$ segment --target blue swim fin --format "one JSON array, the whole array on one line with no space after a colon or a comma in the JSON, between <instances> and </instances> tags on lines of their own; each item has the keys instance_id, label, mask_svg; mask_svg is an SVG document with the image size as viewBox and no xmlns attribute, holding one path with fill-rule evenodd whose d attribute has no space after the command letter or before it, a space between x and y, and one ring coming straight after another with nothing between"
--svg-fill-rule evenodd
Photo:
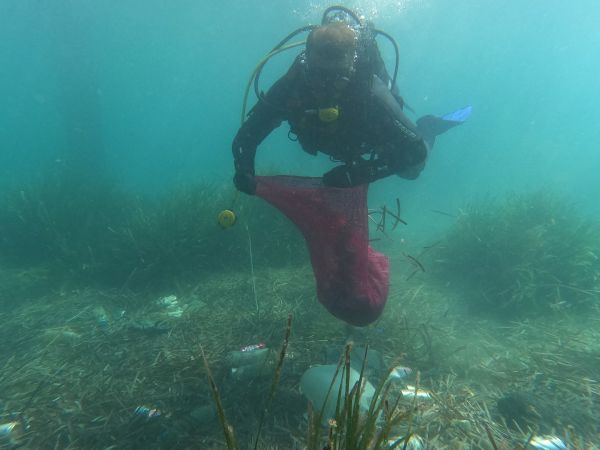
<instances>
[{"instance_id":1,"label":"blue swim fin","mask_svg":"<svg viewBox=\"0 0 600 450\"><path fill-rule=\"evenodd\" d=\"M472 113L472 106L469 105L461 109L452 112L445 115L441 117L443 120L448 121L458 122L457 124L465 122Z\"/></svg>"},{"instance_id":2,"label":"blue swim fin","mask_svg":"<svg viewBox=\"0 0 600 450\"><path fill-rule=\"evenodd\" d=\"M465 122L472 113L472 106L469 105L465 107L439 117L440 116L427 115L420 118L416 121L417 129L419 133L431 148L435 141L435 137L447 131L452 128Z\"/></svg>"}]
</instances>

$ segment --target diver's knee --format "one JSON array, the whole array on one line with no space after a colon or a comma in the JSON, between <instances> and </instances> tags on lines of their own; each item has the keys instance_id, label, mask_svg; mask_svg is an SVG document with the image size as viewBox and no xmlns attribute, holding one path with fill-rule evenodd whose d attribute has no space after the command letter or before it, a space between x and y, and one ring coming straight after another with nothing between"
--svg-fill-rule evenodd
<instances>
[{"instance_id":1,"label":"diver's knee","mask_svg":"<svg viewBox=\"0 0 600 450\"><path fill-rule=\"evenodd\" d=\"M417 178L420 174L424 168L425 164L424 162L417 165L404 167L396 171L396 175L402 178L412 180Z\"/></svg>"},{"instance_id":2,"label":"diver's knee","mask_svg":"<svg viewBox=\"0 0 600 450\"><path fill-rule=\"evenodd\" d=\"M427 158L427 148L424 144L415 146L408 149L403 149L399 148L394 152L391 153L390 164L392 171L402 178L409 179L413 179L417 178L425 166Z\"/></svg>"}]
</instances>

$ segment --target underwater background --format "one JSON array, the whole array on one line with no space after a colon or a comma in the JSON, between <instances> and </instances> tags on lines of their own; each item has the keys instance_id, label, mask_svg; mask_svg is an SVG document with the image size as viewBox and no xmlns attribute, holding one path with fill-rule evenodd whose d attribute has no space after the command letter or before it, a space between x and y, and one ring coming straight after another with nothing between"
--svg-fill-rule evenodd
<instances>
[{"instance_id":1,"label":"underwater background","mask_svg":"<svg viewBox=\"0 0 600 450\"><path fill-rule=\"evenodd\" d=\"M1 4L1 59L0 181L6 185L64 165L88 164L107 173L129 189L145 192L166 190L175 183L203 178L227 184L232 176L230 144L239 124L243 89L255 65L285 34L304 24L318 22L327 2L267 2L239 1L226 6L202 2L61 2L8 1ZM407 206L428 205L432 208L451 208L477 195L545 186L573 195L585 210L599 212L593 195L600 187L596 172L600 134L595 119L600 93L596 87L598 31L595 21L600 6L591 0L567 4L559 1L487 2L461 0L457 2L415 1L347 2L395 37L400 47L399 89L408 103L419 114L441 114L471 103L476 111L468 124L443 138L418 182L388 179L373 186L373 194L385 199L388 192L402 193ZM259 149L258 167L273 167L294 174L321 174L329 162L310 157L286 139L285 125ZM272 60L264 71L263 90L285 69L296 51L292 51ZM381 46L389 66L393 64L392 51L385 41ZM91 147L76 159L70 147Z\"/></svg>"},{"instance_id":2,"label":"underwater background","mask_svg":"<svg viewBox=\"0 0 600 450\"><path fill-rule=\"evenodd\" d=\"M244 398L233 422L247 441L256 423L250 406L271 391L269 377L251 400L224 375L232 369L225 356L230 349L271 339L269 346L278 350L288 314L294 315L295 360L282 375L281 395L269 408L298 418L266 429L264 440L279 448L303 448L297 439L286 442L287 429L301 429L306 404L295 390L305 367L325 361L314 354L342 353L348 336L379 351L387 366L403 353L406 363L428 375L448 406L481 387L479 402L491 405L494 435L513 444L534 431L558 435L573 448L597 448L600 358L599 261L600 128L597 123L600 32L598 2L436 0L342 1L396 38L400 48L399 91L418 117L474 106L468 122L439 138L419 179L411 181L392 176L369 186L369 206L376 208L400 201L402 218L408 222L372 244L391 258L392 285L383 321L364 332L349 331L317 304L308 255L301 238L285 219L257 199L242 196L237 200L238 223L232 230L220 230L215 217L234 200L231 142L239 126L244 90L254 67L289 31L320 20L328 2L279 0L222 2L179 1L3 0L0 4L0 315L2 319L0 421L19 420L25 437L0 437L0 448L17 446L24 440L33 448L223 448L218 420L187 417L197 409L198 395L206 406L212 402L197 346L203 345L222 389L226 410ZM333 166L326 156L310 156L288 138L285 123L264 141L257 153L257 173L320 176ZM472 427L457 436L430 434L430 448L488 448L466 442L488 430L462 409L459 417L431 416L435 424L472 420ZM171 411L170 424L147 428L127 422L134 409L145 404ZM97 380L98 390L76 398L78 376L101 377L107 367L122 367L109 377L129 380L109 388ZM271 59L263 71L261 86L265 91L287 68L296 54L295 48ZM564 408L567 416L506 412L506 405L530 402L547 411ZM185 307L182 321L168 309L174 294ZM388 69L394 64L391 45L379 41ZM211 437L201 443L194 429L203 427ZM193 358L197 372L193 377L183 374ZM35 439L51 428L52 443ZM449 375L462 390L454 396ZM85 354L98 354L95 363L84 361ZM41 379L61 379L46 386ZM57 406L58 391L66 404ZM337 346L322 350L328 340Z\"/></svg>"}]
</instances>

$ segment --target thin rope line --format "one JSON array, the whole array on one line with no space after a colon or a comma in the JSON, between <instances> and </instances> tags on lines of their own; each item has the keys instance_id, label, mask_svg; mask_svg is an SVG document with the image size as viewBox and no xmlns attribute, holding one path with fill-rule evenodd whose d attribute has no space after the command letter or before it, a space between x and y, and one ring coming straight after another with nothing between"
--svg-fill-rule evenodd
<instances>
[{"instance_id":1,"label":"thin rope line","mask_svg":"<svg viewBox=\"0 0 600 450\"><path fill-rule=\"evenodd\" d=\"M249 231L248 225L246 223L245 226L248 238L249 252L250 259L251 273L252 285L255 303L257 313L259 312L259 308L256 289L255 277L253 259L252 243L251 238Z\"/></svg>"}]
</instances>

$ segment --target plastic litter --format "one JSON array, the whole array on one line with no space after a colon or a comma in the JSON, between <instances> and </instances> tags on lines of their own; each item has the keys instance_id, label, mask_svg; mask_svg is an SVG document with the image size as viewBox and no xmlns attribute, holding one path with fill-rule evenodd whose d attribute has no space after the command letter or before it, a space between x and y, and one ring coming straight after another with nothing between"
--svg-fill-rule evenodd
<instances>
[{"instance_id":1,"label":"plastic litter","mask_svg":"<svg viewBox=\"0 0 600 450\"><path fill-rule=\"evenodd\" d=\"M176 318L180 318L183 314L184 310L180 305L177 299L177 296L173 295L171 295L160 298L157 303L166 309L167 316Z\"/></svg>"},{"instance_id":2,"label":"plastic litter","mask_svg":"<svg viewBox=\"0 0 600 450\"><path fill-rule=\"evenodd\" d=\"M431 395L429 391L423 389L419 389L417 390L415 386L408 385L407 384L406 389L402 389L401 392L404 397L410 398L414 398L415 396L420 399L430 399Z\"/></svg>"},{"instance_id":3,"label":"plastic litter","mask_svg":"<svg viewBox=\"0 0 600 450\"><path fill-rule=\"evenodd\" d=\"M262 349L266 348L266 344L263 342L259 343L245 346L240 349L241 352L247 352Z\"/></svg>"},{"instance_id":4,"label":"plastic litter","mask_svg":"<svg viewBox=\"0 0 600 450\"><path fill-rule=\"evenodd\" d=\"M319 411L323 410L322 425L327 425L329 420L334 418L338 393L343 382L345 384L346 370L339 370L336 376L337 365L319 365L312 367L305 371L300 380L300 389L302 393L313 405L315 411ZM367 411L375 392L374 386L363 378L362 394L360 398L360 410ZM359 381L360 373L350 367L349 376L349 385L352 387ZM334 380L330 395L327 395L331 384L333 379Z\"/></svg>"},{"instance_id":5,"label":"plastic litter","mask_svg":"<svg viewBox=\"0 0 600 450\"><path fill-rule=\"evenodd\" d=\"M559 437L553 436L548 435L546 436L534 436L531 440L530 445L535 448L543 450L567 450L567 446L565 444Z\"/></svg>"},{"instance_id":6,"label":"plastic litter","mask_svg":"<svg viewBox=\"0 0 600 450\"><path fill-rule=\"evenodd\" d=\"M135 408L134 413L135 415L144 417L148 419L150 419L158 417L162 415L162 413L159 409L149 408L145 406L139 406Z\"/></svg>"},{"instance_id":7,"label":"plastic litter","mask_svg":"<svg viewBox=\"0 0 600 450\"><path fill-rule=\"evenodd\" d=\"M390 373L388 379L394 381L399 381L404 379L409 376L412 372L412 369L407 367L401 366L396 366Z\"/></svg>"},{"instance_id":8,"label":"plastic litter","mask_svg":"<svg viewBox=\"0 0 600 450\"><path fill-rule=\"evenodd\" d=\"M265 343L260 343L243 346L239 351L230 351L226 359L231 368L231 378L236 381L248 380L253 379L261 375L271 374L270 369L274 361L272 352L267 348Z\"/></svg>"},{"instance_id":9,"label":"plastic litter","mask_svg":"<svg viewBox=\"0 0 600 450\"><path fill-rule=\"evenodd\" d=\"M18 421L13 421L9 422L0 424L0 448L10 447L18 445L22 436L23 432L23 428L22 424Z\"/></svg>"},{"instance_id":10,"label":"plastic litter","mask_svg":"<svg viewBox=\"0 0 600 450\"><path fill-rule=\"evenodd\" d=\"M267 358L269 354L269 350L266 346L261 348L257 348L253 350L247 350L231 351L227 356L227 360L228 364L232 367L238 367L255 364L264 363Z\"/></svg>"}]
</instances>

